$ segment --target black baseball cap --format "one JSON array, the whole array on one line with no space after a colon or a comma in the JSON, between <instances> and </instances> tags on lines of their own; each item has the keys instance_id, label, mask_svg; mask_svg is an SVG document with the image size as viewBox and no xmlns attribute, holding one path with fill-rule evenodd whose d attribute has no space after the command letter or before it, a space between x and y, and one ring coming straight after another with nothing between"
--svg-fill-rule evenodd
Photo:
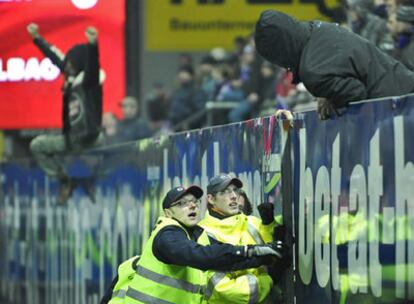
<instances>
[{"instance_id":1,"label":"black baseball cap","mask_svg":"<svg viewBox=\"0 0 414 304\"><path fill-rule=\"evenodd\" d=\"M213 194L224 190L228 185L233 184L238 188L242 188L243 187L243 183L239 179L228 174L221 174L214 176L210 181L207 187L207 193L209 194Z\"/></svg>"},{"instance_id":2,"label":"black baseball cap","mask_svg":"<svg viewBox=\"0 0 414 304\"><path fill-rule=\"evenodd\" d=\"M185 189L183 186L179 186L172 189L167 193L163 201L163 209L167 209L170 208L171 204L177 201L185 195L188 194L193 194L197 199L201 198L203 194L203 190L199 187L195 185L193 185Z\"/></svg>"}]
</instances>

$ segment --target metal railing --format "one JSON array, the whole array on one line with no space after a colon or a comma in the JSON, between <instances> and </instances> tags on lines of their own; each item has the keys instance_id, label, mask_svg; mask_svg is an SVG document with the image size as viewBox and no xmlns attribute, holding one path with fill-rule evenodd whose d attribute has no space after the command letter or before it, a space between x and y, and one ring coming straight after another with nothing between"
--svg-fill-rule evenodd
<instances>
[{"instance_id":1,"label":"metal railing","mask_svg":"<svg viewBox=\"0 0 414 304\"><path fill-rule=\"evenodd\" d=\"M228 122L226 118L222 115L225 115L231 110L238 106L240 104L239 102L223 101L207 101L205 107L205 108L195 113L189 117L177 124L173 126L173 130L176 131L188 130L190 125L196 122L205 117L207 126L211 126L219 124L224 124ZM218 113L221 117L217 117Z\"/></svg>"}]
</instances>

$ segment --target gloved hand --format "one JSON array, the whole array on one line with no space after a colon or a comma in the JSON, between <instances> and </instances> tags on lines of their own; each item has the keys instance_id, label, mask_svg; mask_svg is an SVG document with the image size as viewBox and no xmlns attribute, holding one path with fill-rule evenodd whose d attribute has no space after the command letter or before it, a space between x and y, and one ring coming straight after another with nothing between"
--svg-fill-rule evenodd
<instances>
[{"instance_id":1,"label":"gloved hand","mask_svg":"<svg viewBox=\"0 0 414 304\"><path fill-rule=\"evenodd\" d=\"M278 225L274 228L273 233L273 240L279 240L283 242L285 242L285 236L286 230L285 225Z\"/></svg>"},{"instance_id":2,"label":"gloved hand","mask_svg":"<svg viewBox=\"0 0 414 304\"><path fill-rule=\"evenodd\" d=\"M267 225L273 222L274 220L274 204L272 203L263 203L257 206L263 225Z\"/></svg>"},{"instance_id":3,"label":"gloved hand","mask_svg":"<svg viewBox=\"0 0 414 304\"><path fill-rule=\"evenodd\" d=\"M249 257L256 256L274 256L278 258L283 258L287 250L286 251L286 246L280 241L276 241L265 245L255 245L249 246L248 250L247 251Z\"/></svg>"},{"instance_id":4,"label":"gloved hand","mask_svg":"<svg viewBox=\"0 0 414 304\"><path fill-rule=\"evenodd\" d=\"M319 119L322 120L326 120L330 118L333 114L334 112L339 118L341 115L334 105L332 101L327 99L327 98L322 97L318 97L316 98L317 106L317 111L319 115Z\"/></svg>"}]
</instances>

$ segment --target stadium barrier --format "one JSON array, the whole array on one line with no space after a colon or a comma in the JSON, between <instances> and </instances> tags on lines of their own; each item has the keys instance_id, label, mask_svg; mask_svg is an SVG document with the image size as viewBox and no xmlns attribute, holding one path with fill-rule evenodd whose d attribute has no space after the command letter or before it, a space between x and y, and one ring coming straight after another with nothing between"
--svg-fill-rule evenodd
<instances>
[{"instance_id":1,"label":"stadium barrier","mask_svg":"<svg viewBox=\"0 0 414 304\"><path fill-rule=\"evenodd\" d=\"M323 122L319 121L315 111L297 113L292 129L272 117L260 118L241 123L180 133L174 135L88 151L80 155L71 155L62 159L71 175L94 185L96 202L92 202L82 187L77 187L66 205L57 205L58 183L46 177L32 159L8 162L1 165L0 220L0 303L23 303L97 303L115 274L120 262L140 252L161 210L161 203L164 193L173 186L197 184L205 189L210 177L221 172L231 172L240 178L257 214L256 206L264 201L274 202L278 214L283 213L288 239L294 250L294 267L288 271L282 283L287 303L409 303L414 301L414 144L414 96L402 97L352 104L341 117Z\"/></svg>"}]
</instances>

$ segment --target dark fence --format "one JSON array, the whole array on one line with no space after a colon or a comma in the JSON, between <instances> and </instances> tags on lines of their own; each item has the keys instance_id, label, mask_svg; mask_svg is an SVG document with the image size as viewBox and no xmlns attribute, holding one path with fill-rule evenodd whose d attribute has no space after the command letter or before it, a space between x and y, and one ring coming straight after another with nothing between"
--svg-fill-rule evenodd
<instances>
[{"instance_id":1,"label":"dark fence","mask_svg":"<svg viewBox=\"0 0 414 304\"><path fill-rule=\"evenodd\" d=\"M205 188L209 178L220 172L233 172L244 182L246 192L255 206L264 201L275 202L277 213L283 213L288 229L289 240L296 239L294 269L288 272L284 281L286 303L310 303L408 303L414 300L414 165L414 97L404 97L363 103L350 106L342 117L320 123L314 111L297 114L293 129L287 132L275 118L262 118L241 123L189 132L112 147L103 148L62 158L69 172L81 182L66 205L57 204L58 182L48 179L32 160L11 162L1 165L0 220L0 260L2 267L0 275L0 303L97 303L116 272L118 263L140 252L161 210L160 206L163 195L172 186L180 184L197 184ZM95 185L96 203L92 202L82 186L86 184Z\"/></svg>"}]
</instances>

